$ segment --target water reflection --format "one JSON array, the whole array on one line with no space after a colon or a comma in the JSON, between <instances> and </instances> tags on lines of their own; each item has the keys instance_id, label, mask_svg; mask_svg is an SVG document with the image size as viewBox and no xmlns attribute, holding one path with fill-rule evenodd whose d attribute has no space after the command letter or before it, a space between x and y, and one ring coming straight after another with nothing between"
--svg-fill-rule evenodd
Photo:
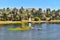
<instances>
[{"instance_id":1,"label":"water reflection","mask_svg":"<svg viewBox=\"0 0 60 40\"><path fill-rule=\"evenodd\" d=\"M45 23L43 24L34 24L34 28L42 28L42 30L33 30L21 31L11 31L7 30L7 28L12 27L18 27L22 26L18 24L17 26L17 24L15 25L9 24L11 25L2 25L2 28L0 28L0 40L59 40L60 38L60 24L51 24ZM27 23L27 25L28 25L28 24Z\"/></svg>"}]
</instances>

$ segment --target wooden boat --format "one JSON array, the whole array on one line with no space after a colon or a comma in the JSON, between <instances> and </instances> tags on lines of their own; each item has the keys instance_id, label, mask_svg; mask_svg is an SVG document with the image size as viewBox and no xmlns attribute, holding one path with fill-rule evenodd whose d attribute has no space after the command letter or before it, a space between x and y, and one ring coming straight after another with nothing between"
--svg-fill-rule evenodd
<instances>
[{"instance_id":1,"label":"wooden boat","mask_svg":"<svg viewBox=\"0 0 60 40\"><path fill-rule=\"evenodd\" d=\"M25 26L24 22L22 20L22 27L20 28L8 28L8 30L30 30L34 29L31 25L31 23L29 23L29 26ZM29 18L29 22L31 22L31 18Z\"/></svg>"}]
</instances>

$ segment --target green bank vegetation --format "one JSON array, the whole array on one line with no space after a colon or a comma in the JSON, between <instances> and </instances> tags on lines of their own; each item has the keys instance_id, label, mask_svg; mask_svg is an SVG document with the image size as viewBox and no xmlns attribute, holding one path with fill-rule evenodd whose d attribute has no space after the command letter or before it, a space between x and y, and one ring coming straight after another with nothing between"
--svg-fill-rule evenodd
<instances>
[{"instance_id":1,"label":"green bank vegetation","mask_svg":"<svg viewBox=\"0 0 60 40\"><path fill-rule=\"evenodd\" d=\"M21 21L22 19L27 20L28 20L29 16L30 17L36 21L38 21L38 18L43 21L44 19L44 21L49 20L47 21L54 20L60 20L60 9L56 10L54 10L56 9L52 10L49 8L45 9L47 10L42 10L42 8L39 8L38 10L34 8L28 8L26 9L22 7L18 9L16 8L10 9L12 8L6 8L0 9L0 21Z\"/></svg>"}]
</instances>

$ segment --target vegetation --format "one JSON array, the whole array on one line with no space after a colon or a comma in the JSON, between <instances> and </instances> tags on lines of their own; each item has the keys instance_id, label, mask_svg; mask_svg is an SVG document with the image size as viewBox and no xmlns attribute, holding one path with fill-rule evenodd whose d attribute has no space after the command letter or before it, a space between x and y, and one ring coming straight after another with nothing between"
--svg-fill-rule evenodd
<instances>
[{"instance_id":1,"label":"vegetation","mask_svg":"<svg viewBox=\"0 0 60 40\"><path fill-rule=\"evenodd\" d=\"M23 19L28 20L29 17L35 18L36 21L38 17L39 19L43 20L46 20L48 18L52 20L60 20L60 9L56 10L52 10L49 8L45 9L47 10L42 10L42 8L40 8L37 10L34 8L29 9L31 8L27 9L24 9L22 6L20 9L14 8L12 9L8 8L4 9L6 8L0 9L0 21L21 21ZM37 17L37 18L36 19L36 17Z\"/></svg>"}]
</instances>

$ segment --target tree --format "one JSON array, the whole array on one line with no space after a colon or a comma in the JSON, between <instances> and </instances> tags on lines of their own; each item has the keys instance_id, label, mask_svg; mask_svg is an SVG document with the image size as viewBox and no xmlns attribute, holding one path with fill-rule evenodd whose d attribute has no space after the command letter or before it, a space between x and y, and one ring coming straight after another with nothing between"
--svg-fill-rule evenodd
<instances>
[{"instance_id":1,"label":"tree","mask_svg":"<svg viewBox=\"0 0 60 40\"><path fill-rule=\"evenodd\" d=\"M9 12L10 10L9 6L7 9L6 7L6 12Z\"/></svg>"},{"instance_id":2,"label":"tree","mask_svg":"<svg viewBox=\"0 0 60 40\"><path fill-rule=\"evenodd\" d=\"M41 13L42 13L42 8L39 8L38 12Z\"/></svg>"},{"instance_id":3,"label":"tree","mask_svg":"<svg viewBox=\"0 0 60 40\"><path fill-rule=\"evenodd\" d=\"M48 8L46 10L46 16L47 18L51 18L51 10L52 9Z\"/></svg>"},{"instance_id":4,"label":"tree","mask_svg":"<svg viewBox=\"0 0 60 40\"><path fill-rule=\"evenodd\" d=\"M32 14L35 18L37 16L36 11L35 7L34 9L33 7L30 13L31 13L31 16Z\"/></svg>"},{"instance_id":5,"label":"tree","mask_svg":"<svg viewBox=\"0 0 60 40\"><path fill-rule=\"evenodd\" d=\"M19 13L22 14L23 14L24 10L24 8L22 6L19 10Z\"/></svg>"},{"instance_id":6,"label":"tree","mask_svg":"<svg viewBox=\"0 0 60 40\"><path fill-rule=\"evenodd\" d=\"M50 14L51 12L50 8L47 8L46 10L46 14Z\"/></svg>"},{"instance_id":7,"label":"tree","mask_svg":"<svg viewBox=\"0 0 60 40\"><path fill-rule=\"evenodd\" d=\"M56 15L56 10L54 10L56 9L52 10L51 15L51 19L55 19Z\"/></svg>"},{"instance_id":8,"label":"tree","mask_svg":"<svg viewBox=\"0 0 60 40\"><path fill-rule=\"evenodd\" d=\"M18 11L18 9L17 8L13 8L12 12L13 11L15 13L19 12Z\"/></svg>"}]
</instances>

